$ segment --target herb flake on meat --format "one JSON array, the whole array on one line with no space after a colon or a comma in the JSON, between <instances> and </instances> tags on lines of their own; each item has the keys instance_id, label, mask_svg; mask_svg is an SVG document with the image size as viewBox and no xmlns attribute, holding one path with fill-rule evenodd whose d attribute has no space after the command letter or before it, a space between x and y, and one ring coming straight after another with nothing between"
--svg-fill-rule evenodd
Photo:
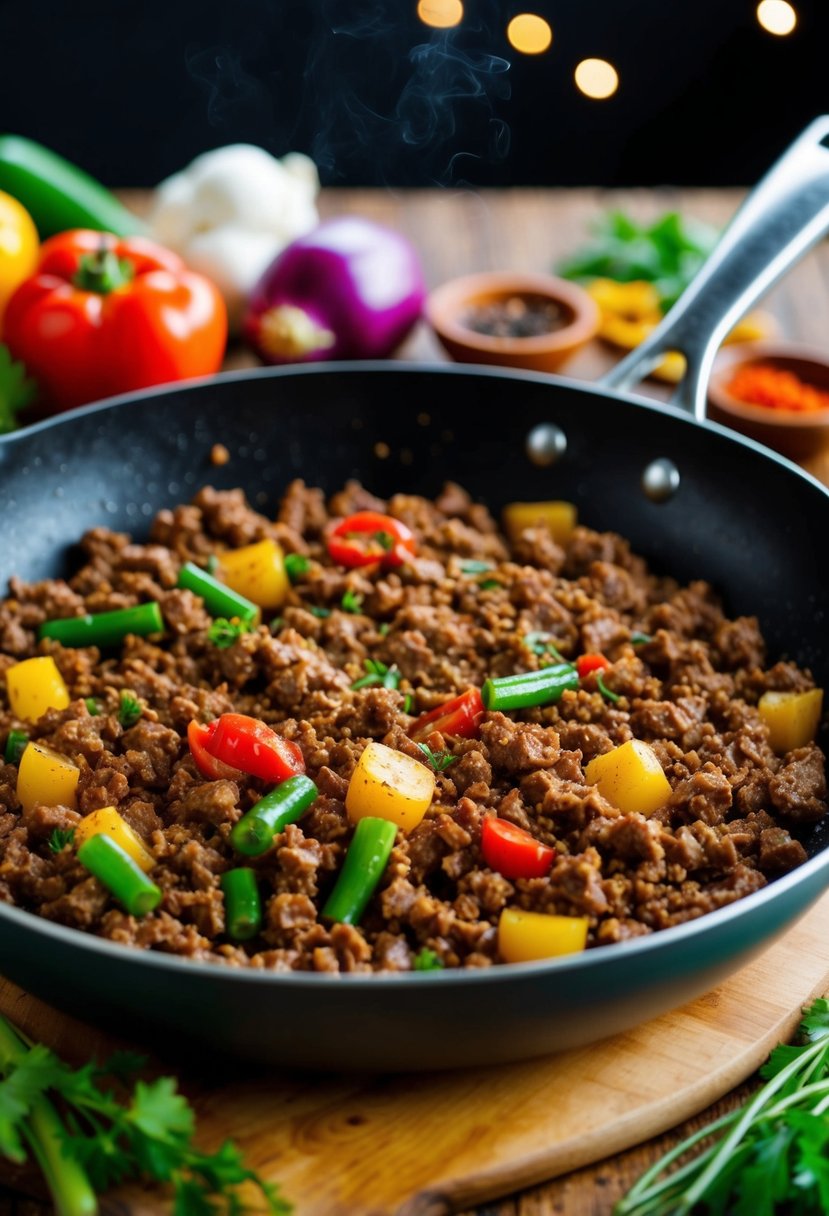
<instances>
[{"instance_id":1,"label":"herb flake on meat","mask_svg":"<svg viewBox=\"0 0 829 1216\"><path fill-rule=\"evenodd\" d=\"M361 612L364 599L363 595L349 587L344 593L341 600L341 609L347 613L356 614Z\"/></svg>"},{"instance_id":2,"label":"herb flake on meat","mask_svg":"<svg viewBox=\"0 0 829 1216\"><path fill-rule=\"evenodd\" d=\"M416 971L431 971L444 969L444 965L442 961L435 951L427 947L422 947L413 960L412 967Z\"/></svg>"},{"instance_id":3,"label":"herb flake on meat","mask_svg":"<svg viewBox=\"0 0 829 1216\"><path fill-rule=\"evenodd\" d=\"M558 649L550 633L542 631L534 631L523 635L522 644L534 654L538 656L550 655L558 662L568 662Z\"/></svg>"},{"instance_id":4,"label":"herb flake on meat","mask_svg":"<svg viewBox=\"0 0 829 1216\"><path fill-rule=\"evenodd\" d=\"M85 698L85 703L88 713L92 716L99 716L101 711L99 701L93 697Z\"/></svg>"},{"instance_id":5,"label":"herb flake on meat","mask_svg":"<svg viewBox=\"0 0 829 1216\"><path fill-rule=\"evenodd\" d=\"M453 755L444 750L434 751L425 743L418 743L417 746L423 753L428 763L433 770L438 773L443 772L452 764L456 762L459 757Z\"/></svg>"},{"instance_id":6,"label":"herb flake on meat","mask_svg":"<svg viewBox=\"0 0 829 1216\"><path fill-rule=\"evenodd\" d=\"M598 672L596 676L596 680L597 686L602 696L611 703L618 703L621 699L620 695L607 687L604 681L602 673Z\"/></svg>"},{"instance_id":7,"label":"herb flake on meat","mask_svg":"<svg viewBox=\"0 0 829 1216\"><path fill-rule=\"evenodd\" d=\"M320 606L313 605L309 607L310 613L319 619L327 619L331 614L331 609Z\"/></svg>"},{"instance_id":8,"label":"herb flake on meat","mask_svg":"<svg viewBox=\"0 0 829 1216\"><path fill-rule=\"evenodd\" d=\"M143 706L133 693L125 689L120 692L120 702L117 716L119 723L123 729L128 729L136 724L142 716Z\"/></svg>"},{"instance_id":9,"label":"herb flake on meat","mask_svg":"<svg viewBox=\"0 0 829 1216\"><path fill-rule=\"evenodd\" d=\"M362 688L374 686L381 686L388 689L396 689L399 685L402 674L396 666L389 667L379 660L365 659L363 664L367 674L351 684L352 690L358 690Z\"/></svg>"},{"instance_id":10,"label":"herb flake on meat","mask_svg":"<svg viewBox=\"0 0 829 1216\"><path fill-rule=\"evenodd\" d=\"M630 642L634 647L646 644L653 640L652 636L640 631L633 631L630 638Z\"/></svg>"},{"instance_id":11,"label":"herb flake on meat","mask_svg":"<svg viewBox=\"0 0 829 1216\"><path fill-rule=\"evenodd\" d=\"M18 765L29 739L27 732L21 730L13 729L9 733L6 742L4 754L4 759L7 764Z\"/></svg>"},{"instance_id":12,"label":"herb flake on meat","mask_svg":"<svg viewBox=\"0 0 829 1216\"><path fill-rule=\"evenodd\" d=\"M63 829L55 828L50 835L48 841L48 847L52 853L60 853L64 847L73 842L75 833L75 828Z\"/></svg>"},{"instance_id":13,"label":"herb flake on meat","mask_svg":"<svg viewBox=\"0 0 829 1216\"><path fill-rule=\"evenodd\" d=\"M230 620L223 617L217 617L212 622L207 632L207 640L218 649L226 649L233 645L243 634L249 632L250 628L247 622L237 619Z\"/></svg>"},{"instance_id":14,"label":"herb flake on meat","mask_svg":"<svg viewBox=\"0 0 829 1216\"><path fill-rule=\"evenodd\" d=\"M294 553L285 554L284 563L285 569L289 579L292 584L297 582L307 573L310 568L311 563L309 558L303 555Z\"/></svg>"}]
</instances>

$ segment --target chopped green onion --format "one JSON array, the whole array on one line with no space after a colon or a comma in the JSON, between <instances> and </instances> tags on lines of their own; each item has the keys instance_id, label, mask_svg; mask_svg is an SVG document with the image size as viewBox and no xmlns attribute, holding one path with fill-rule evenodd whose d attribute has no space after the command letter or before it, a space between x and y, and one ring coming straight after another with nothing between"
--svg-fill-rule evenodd
<instances>
[{"instance_id":1,"label":"chopped green onion","mask_svg":"<svg viewBox=\"0 0 829 1216\"><path fill-rule=\"evenodd\" d=\"M376 686L381 686L388 689L397 689L402 678L402 674L396 666L389 667L380 661L369 659L365 659L364 664L367 674L354 682L351 686L352 690L358 690L365 687Z\"/></svg>"},{"instance_id":2,"label":"chopped green onion","mask_svg":"<svg viewBox=\"0 0 829 1216\"><path fill-rule=\"evenodd\" d=\"M124 907L130 915L140 917L154 910L162 900L162 893L159 887L152 882L132 858L109 836L103 833L98 833L89 837L79 848L77 854L78 859L110 892Z\"/></svg>"},{"instance_id":3,"label":"chopped green onion","mask_svg":"<svg viewBox=\"0 0 829 1216\"><path fill-rule=\"evenodd\" d=\"M410 714L413 704L414 697L410 692L405 695L404 701L403 708L402 712L406 714Z\"/></svg>"},{"instance_id":4,"label":"chopped green onion","mask_svg":"<svg viewBox=\"0 0 829 1216\"><path fill-rule=\"evenodd\" d=\"M424 755L428 763L435 772L443 772L459 758L445 751L433 751L426 743L418 743L417 745Z\"/></svg>"},{"instance_id":5,"label":"chopped green onion","mask_svg":"<svg viewBox=\"0 0 829 1216\"><path fill-rule=\"evenodd\" d=\"M309 557L299 554L293 553L285 554L284 561L284 566L289 579L291 583L295 583L309 571L311 563Z\"/></svg>"},{"instance_id":6,"label":"chopped green onion","mask_svg":"<svg viewBox=\"0 0 829 1216\"><path fill-rule=\"evenodd\" d=\"M314 605L309 607L310 613L319 619L327 619L331 614L331 609Z\"/></svg>"},{"instance_id":7,"label":"chopped green onion","mask_svg":"<svg viewBox=\"0 0 829 1216\"><path fill-rule=\"evenodd\" d=\"M101 712L100 703L95 697L90 697L85 699L85 705L90 716L99 716Z\"/></svg>"},{"instance_id":8,"label":"chopped green onion","mask_svg":"<svg viewBox=\"0 0 829 1216\"><path fill-rule=\"evenodd\" d=\"M230 844L239 852L249 856L257 856L267 851L271 846L275 835L283 831L286 825L297 821L318 797L318 789L312 780L302 773L285 780L252 807L235 825L230 834Z\"/></svg>"},{"instance_id":9,"label":"chopped green onion","mask_svg":"<svg viewBox=\"0 0 829 1216\"><path fill-rule=\"evenodd\" d=\"M488 590L500 588L502 585L497 579L486 579L478 584L481 590Z\"/></svg>"},{"instance_id":10,"label":"chopped green onion","mask_svg":"<svg viewBox=\"0 0 829 1216\"><path fill-rule=\"evenodd\" d=\"M230 647L244 634L251 631L251 625L246 621L238 619L230 620L223 617L216 617L212 622L207 632L207 640L218 649L225 649Z\"/></svg>"},{"instance_id":11,"label":"chopped green onion","mask_svg":"<svg viewBox=\"0 0 829 1216\"><path fill-rule=\"evenodd\" d=\"M7 764L18 765L23 752L29 740L27 732L20 730L12 729L8 734L5 746L4 759Z\"/></svg>"},{"instance_id":12,"label":"chopped green onion","mask_svg":"<svg viewBox=\"0 0 829 1216\"><path fill-rule=\"evenodd\" d=\"M258 934L262 921L262 912L261 901L254 871L246 866L224 872L220 879L220 885L224 895L226 931L231 938L238 941L248 940Z\"/></svg>"},{"instance_id":13,"label":"chopped green onion","mask_svg":"<svg viewBox=\"0 0 829 1216\"><path fill-rule=\"evenodd\" d=\"M632 632L630 639L631 644L634 646L643 645L653 640L652 636L638 630Z\"/></svg>"},{"instance_id":14,"label":"chopped green onion","mask_svg":"<svg viewBox=\"0 0 829 1216\"><path fill-rule=\"evenodd\" d=\"M462 574L471 575L483 574L493 569L493 563L481 560L469 560L461 563L460 568Z\"/></svg>"},{"instance_id":15,"label":"chopped green onion","mask_svg":"<svg viewBox=\"0 0 829 1216\"><path fill-rule=\"evenodd\" d=\"M435 951L427 947L423 947L414 958L412 966L414 971L428 971L444 969L444 963Z\"/></svg>"},{"instance_id":16,"label":"chopped green onion","mask_svg":"<svg viewBox=\"0 0 829 1216\"><path fill-rule=\"evenodd\" d=\"M164 623L159 604L155 602L148 602L133 607L96 614L47 621L40 625L38 632L39 639L52 638L66 647L80 647L91 646L106 647L118 644L129 634L144 636L164 631Z\"/></svg>"},{"instance_id":17,"label":"chopped green onion","mask_svg":"<svg viewBox=\"0 0 829 1216\"><path fill-rule=\"evenodd\" d=\"M119 723L124 729L128 729L137 723L142 716L143 708L140 701L126 688L120 691L120 702L117 716Z\"/></svg>"},{"instance_id":18,"label":"chopped green onion","mask_svg":"<svg viewBox=\"0 0 829 1216\"><path fill-rule=\"evenodd\" d=\"M567 662L554 643L551 634L541 631L535 631L526 634L522 639L522 644L533 653L540 656L551 655L560 663Z\"/></svg>"},{"instance_id":19,"label":"chopped green onion","mask_svg":"<svg viewBox=\"0 0 829 1216\"><path fill-rule=\"evenodd\" d=\"M353 589L349 587L344 593L341 600L341 607L344 612L355 614L361 612L364 596Z\"/></svg>"},{"instance_id":20,"label":"chopped green onion","mask_svg":"<svg viewBox=\"0 0 829 1216\"><path fill-rule=\"evenodd\" d=\"M384 872L395 841L396 825L390 820L373 817L364 817L358 821L341 870L334 887L321 911L321 916L339 922L353 925L359 922L372 895Z\"/></svg>"},{"instance_id":21,"label":"chopped green onion","mask_svg":"<svg viewBox=\"0 0 829 1216\"><path fill-rule=\"evenodd\" d=\"M253 625L258 623L260 612L259 607L246 598L240 595L197 565L188 562L181 567L177 583L177 587L189 590L203 599L206 609L212 616L230 619L236 617Z\"/></svg>"},{"instance_id":22,"label":"chopped green onion","mask_svg":"<svg viewBox=\"0 0 829 1216\"><path fill-rule=\"evenodd\" d=\"M57 854L67 845L72 843L75 833L75 828L65 829L54 828L47 841L50 851Z\"/></svg>"},{"instance_id":23,"label":"chopped green onion","mask_svg":"<svg viewBox=\"0 0 829 1216\"><path fill-rule=\"evenodd\" d=\"M611 690L605 685L602 673L598 672L596 679L597 685L601 693L606 699L612 703L616 703L620 701L620 695Z\"/></svg>"},{"instance_id":24,"label":"chopped green onion","mask_svg":"<svg viewBox=\"0 0 829 1216\"><path fill-rule=\"evenodd\" d=\"M564 663L544 667L534 672L528 672L506 677L486 680L481 691L484 706L489 710L504 710L540 706L557 702L565 690L578 688L579 682L578 672L572 664Z\"/></svg>"}]
</instances>

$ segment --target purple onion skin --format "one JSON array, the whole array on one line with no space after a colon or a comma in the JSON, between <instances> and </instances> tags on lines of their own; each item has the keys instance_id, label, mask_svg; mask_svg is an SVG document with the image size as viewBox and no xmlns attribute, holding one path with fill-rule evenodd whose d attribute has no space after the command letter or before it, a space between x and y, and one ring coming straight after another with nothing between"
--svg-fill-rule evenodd
<instances>
[{"instance_id":1,"label":"purple onion skin","mask_svg":"<svg viewBox=\"0 0 829 1216\"><path fill-rule=\"evenodd\" d=\"M287 246L268 267L251 294L244 324L245 338L265 362L273 364L342 359L384 358L402 342L420 318L426 293L421 265L416 250L401 234L363 218L346 216L328 220ZM324 345L290 353L275 348L279 345L268 332L267 318L283 305L302 311L312 323L329 333Z\"/></svg>"}]
</instances>

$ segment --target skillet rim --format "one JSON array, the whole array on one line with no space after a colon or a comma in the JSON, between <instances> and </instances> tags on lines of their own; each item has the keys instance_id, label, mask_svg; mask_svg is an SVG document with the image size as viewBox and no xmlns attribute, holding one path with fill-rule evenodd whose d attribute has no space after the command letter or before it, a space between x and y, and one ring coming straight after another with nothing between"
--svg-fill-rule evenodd
<instances>
[{"instance_id":1,"label":"skillet rim","mask_svg":"<svg viewBox=\"0 0 829 1216\"><path fill-rule=\"evenodd\" d=\"M48 920L28 910L0 902L0 921L33 932L57 943L133 965L220 979L233 983L276 984L293 988L335 984L349 988L393 988L419 982L472 986L501 982L511 975L525 979L558 971L599 969L608 956L620 960L661 951L688 938L697 938L749 915L764 904L777 902L790 888L800 886L829 865L829 843L806 862L757 891L693 919L634 939L595 947L583 952L534 962L502 964L486 968L451 968L429 972L324 973L262 970L214 963L146 949L139 950ZM483 377L564 389L577 395L597 396L669 418L713 434L796 475L829 501L829 488L801 466L752 439L709 419L698 419L674 404L609 388L600 381L584 381L562 375L486 365L386 359L324 362L247 368L157 386L111 397L57 414L0 437L0 465L21 444L78 420L180 393L197 393L207 387L310 375L413 374ZM820 898L819 894L784 924L785 932ZM779 934L765 934L757 946L764 951Z\"/></svg>"}]
</instances>

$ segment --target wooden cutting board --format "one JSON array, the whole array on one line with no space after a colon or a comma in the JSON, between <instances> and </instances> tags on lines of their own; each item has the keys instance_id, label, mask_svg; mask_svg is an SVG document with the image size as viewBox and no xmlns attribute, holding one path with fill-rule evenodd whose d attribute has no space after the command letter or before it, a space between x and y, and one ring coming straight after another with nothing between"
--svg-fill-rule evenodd
<instances>
[{"instance_id":1,"label":"wooden cutting board","mask_svg":"<svg viewBox=\"0 0 829 1216\"><path fill-rule=\"evenodd\" d=\"M181 1084L196 1106L201 1144L212 1149L228 1136L240 1145L250 1165L280 1184L299 1216L433 1216L466 1208L607 1157L657 1135L708 1106L751 1074L778 1041L793 1034L803 1005L829 988L829 893L798 925L762 956L711 993L682 1008L608 1041L542 1060L451 1074L372 1077L255 1076L221 1062L204 1060L204 1069L179 1071ZM0 980L0 1010L30 1034L75 1062L114 1049L114 1040L63 1015ZM159 1193L132 1190L108 1196L101 1209L113 1216L160 1216ZM161 1054L164 1072L175 1067ZM423 1027L423 1034L439 1033L439 1028Z\"/></svg>"}]
</instances>

